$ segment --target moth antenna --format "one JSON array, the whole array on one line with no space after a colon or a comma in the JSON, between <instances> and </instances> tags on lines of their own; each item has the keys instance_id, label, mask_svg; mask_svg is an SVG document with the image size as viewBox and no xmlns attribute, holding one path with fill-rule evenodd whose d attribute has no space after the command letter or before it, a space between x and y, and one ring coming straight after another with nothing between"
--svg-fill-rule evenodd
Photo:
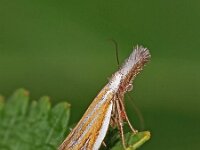
<instances>
[{"instance_id":1,"label":"moth antenna","mask_svg":"<svg viewBox=\"0 0 200 150\"><path fill-rule=\"evenodd\" d=\"M115 51L116 59L118 67L119 70L120 67L119 61L118 48L118 42L117 44L116 40L112 39L110 39L114 45L115 47Z\"/></svg>"},{"instance_id":2,"label":"moth antenna","mask_svg":"<svg viewBox=\"0 0 200 150\"><path fill-rule=\"evenodd\" d=\"M127 94L128 98L131 103L131 104L133 108L133 109L138 117L140 125L140 130L143 131L145 127L145 123L144 118L139 108L138 109L138 105L137 107L134 101L133 102L133 98L128 92Z\"/></svg>"}]
</instances>

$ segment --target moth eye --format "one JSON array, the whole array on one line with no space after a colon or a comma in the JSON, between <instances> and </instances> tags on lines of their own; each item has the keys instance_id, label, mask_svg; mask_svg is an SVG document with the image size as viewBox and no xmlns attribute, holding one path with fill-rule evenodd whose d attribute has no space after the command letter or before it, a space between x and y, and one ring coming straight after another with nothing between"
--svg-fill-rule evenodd
<instances>
[{"instance_id":1,"label":"moth eye","mask_svg":"<svg viewBox=\"0 0 200 150\"><path fill-rule=\"evenodd\" d=\"M127 87L127 90L128 92L132 90L133 89L133 85L131 84L130 83Z\"/></svg>"}]
</instances>

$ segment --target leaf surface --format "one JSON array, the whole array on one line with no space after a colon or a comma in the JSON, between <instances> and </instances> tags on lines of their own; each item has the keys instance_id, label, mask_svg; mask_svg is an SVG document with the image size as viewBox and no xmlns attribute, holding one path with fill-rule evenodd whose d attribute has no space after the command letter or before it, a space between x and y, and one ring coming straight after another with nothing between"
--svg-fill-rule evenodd
<instances>
[{"instance_id":1,"label":"leaf surface","mask_svg":"<svg viewBox=\"0 0 200 150\"><path fill-rule=\"evenodd\" d=\"M31 101L30 103L29 96L29 92L23 89L18 89L8 100L4 100L0 95L0 146L1 150L44 150L55 150L59 145L65 137L66 132L69 120L70 110L70 106L67 102L60 103L53 107L52 108L50 102L49 97L45 96L38 101Z\"/></svg>"},{"instance_id":2,"label":"leaf surface","mask_svg":"<svg viewBox=\"0 0 200 150\"><path fill-rule=\"evenodd\" d=\"M126 150L134 150L138 148L144 144L144 143L150 139L150 132L148 131L142 131L144 132L139 132L135 134L129 133L128 132L125 136L126 141L128 146L127 146ZM122 150L124 149L122 145L121 141L116 142L118 143L110 150Z\"/></svg>"}]
</instances>

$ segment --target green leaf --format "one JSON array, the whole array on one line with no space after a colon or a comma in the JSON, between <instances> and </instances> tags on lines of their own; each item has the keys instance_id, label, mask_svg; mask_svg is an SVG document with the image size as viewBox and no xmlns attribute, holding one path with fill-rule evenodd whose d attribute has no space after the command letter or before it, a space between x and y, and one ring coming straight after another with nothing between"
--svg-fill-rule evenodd
<instances>
[{"instance_id":1,"label":"green leaf","mask_svg":"<svg viewBox=\"0 0 200 150\"><path fill-rule=\"evenodd\" d=\"M19 89L7 100L4 101L2 96L0 96L0 149L3 150L40 150L38 149L45 150L55 150L59 145L62 141L64 139L68 124L70 112L70 105L67 103L60 103L52 108L49 98L47 96L43 97L38 101L34 101L30 102L29 99L29 92L23 89Z\"/></svg>"},{"instance_id":2,"label":"green leaf","mask_svg":"<svg viewBox=\"0 0 200 150\"><path fill-rule=\"evenodd\" d=\"M150 139L150 132L148 131L142 131L144 132L139 132L135 134L131 133L127 133L125 136L126 142L128 146L126 149L127 150L134 150L138 148L142 145L147 141ZM115 145L111 150L122 150L124 149L122 145L121 141L118 141Z\"/></svg>"}]
</instances>

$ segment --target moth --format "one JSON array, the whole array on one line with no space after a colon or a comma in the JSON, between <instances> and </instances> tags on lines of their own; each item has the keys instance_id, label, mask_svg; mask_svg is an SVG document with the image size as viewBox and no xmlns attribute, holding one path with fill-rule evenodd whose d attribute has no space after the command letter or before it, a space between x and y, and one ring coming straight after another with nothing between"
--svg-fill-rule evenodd
<instances>
[{"instance_id":1,"label":"moth","mask_svg":"<svg viewBox=\"0 0 200 150\"><path fill-rule=\"evenodd\" d=\"M58 150L98 150L103 142L110 124L112 126L116 125L119 130L122 141L124 148L126 147L124 136L123 125L125 120L133 133L137 132L130 123L129 119L125 110L124 101L124 97L125 93L132 90L133 81L138 73L142 70L144 66L150 59L150 54L148 49L141 46L136 46L130 56L125 60L124 64L120 67L118 71L114 73L107 84L103 88L96 97L90 105L81 119L75 127L69 134L60 146Z\"/></svg>"}]
</instances>

